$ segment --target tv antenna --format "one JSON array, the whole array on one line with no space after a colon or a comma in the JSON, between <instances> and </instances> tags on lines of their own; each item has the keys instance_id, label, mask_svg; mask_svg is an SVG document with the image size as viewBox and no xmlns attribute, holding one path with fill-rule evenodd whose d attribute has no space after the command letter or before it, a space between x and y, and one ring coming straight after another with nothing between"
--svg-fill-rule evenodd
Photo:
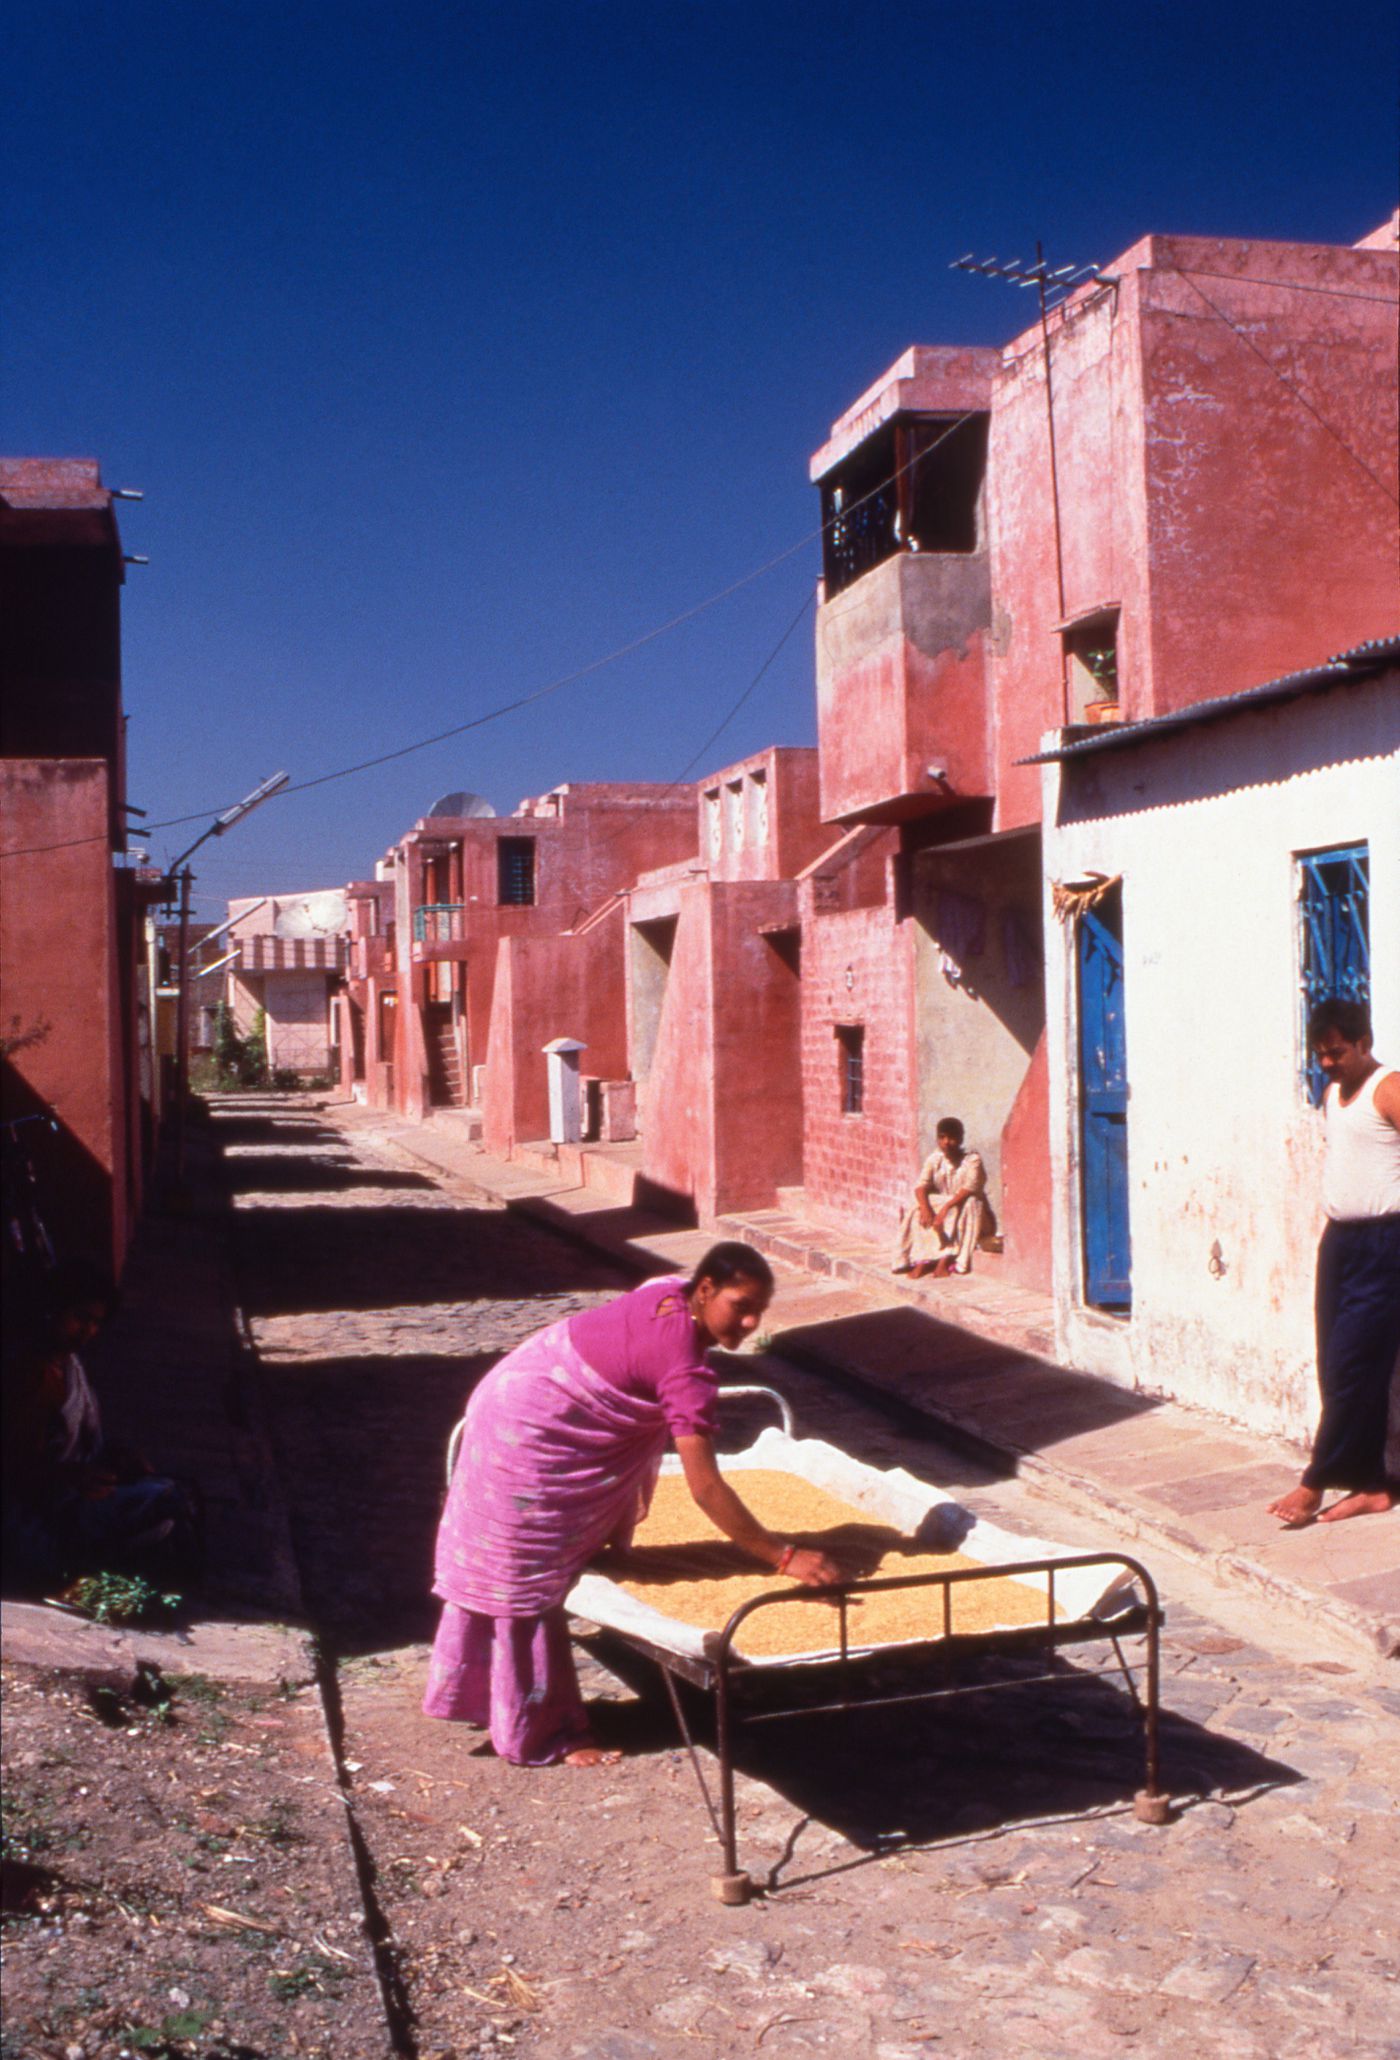
<instances>
[{"instance_id":1,"label":"tv antenna","mask_svg":"<svg viewBox=\"0 0 1400 2060\"><path fill-rule=\"evenodd\" d=\"M1047 315L1081 285L1103 278L1102 268L1096 264L1050 266L1037 239L1034 262L1024 263L1019 257L1004 261L995 256L980 260L970 252L951 262L949 268L1002 280L1037 292L1041 338L1044 351L1046 412L1051 480L1059 623L1064 624L1067 613L1064 574L1062 529L1053 403L1050 338ZM1061 636L1061 708L1063 725L1069 722L1068 658L1065 643Z\"/></svg>"}]
</instances>

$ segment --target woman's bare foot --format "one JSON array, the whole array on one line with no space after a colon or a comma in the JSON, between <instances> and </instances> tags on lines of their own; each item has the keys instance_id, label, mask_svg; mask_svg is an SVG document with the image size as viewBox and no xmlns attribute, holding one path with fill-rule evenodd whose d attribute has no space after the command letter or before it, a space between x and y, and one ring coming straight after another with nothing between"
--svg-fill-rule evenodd
<instances>
[{"instance_id":1,"label":"woman's bare foot","mask_svg":"<svg viewBox=\"0 0 1400 2060\"><path fill-rule=\"evenodd\" d=\"M1316 1517L1322 1501L1321 1492L1300 1484L1268 1505L1268 1513L1274 1514L1285 1528L1302 1528L1312 1523Z\"/></svg>"},{"instance_id":2,"label":"woman's bare foot","mask_svg":"<svg viewBox=\"0 0 1400 2060\"><path fill-rule=\"evenodd\" d=\"M1386 1513L1396 1506L1396 1497L1387 1490L1370 1492L1358 1492L1345 1497L1320 1515L1319 1521L1328 1523L1368 1514Z\"/></svg>"},{"instance_id":3,"label":"woman's bare foot","mask_svg":"<svg viewBox=\"0 0 1400 2060\"><path fill-rule=\"evenodd\" d=\"M586 1744L567 1752L563 1757L563 1764L575 1767L615 1766L622 1758L622 1753L618 1750L605 1749L593 1744Z\"/></svg>"}]
</instances>

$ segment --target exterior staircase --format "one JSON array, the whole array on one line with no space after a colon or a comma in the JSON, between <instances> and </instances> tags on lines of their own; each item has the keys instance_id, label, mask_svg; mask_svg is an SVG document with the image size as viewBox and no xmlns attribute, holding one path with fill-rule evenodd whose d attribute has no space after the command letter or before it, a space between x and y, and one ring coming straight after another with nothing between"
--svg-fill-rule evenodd
<instances>
[{"instance_id":1,"label":"exterior staircase","mask_svg":"<svg viewBox=\"0 0 1400 2060\"><path fill-rule=\"evenodd\" d=\"M467 1095L449 1008L431 1004L424 1012L424 1040L430 1103L433 1107L460 1108L467 1106Z\"/></svg>"}]
</instances>

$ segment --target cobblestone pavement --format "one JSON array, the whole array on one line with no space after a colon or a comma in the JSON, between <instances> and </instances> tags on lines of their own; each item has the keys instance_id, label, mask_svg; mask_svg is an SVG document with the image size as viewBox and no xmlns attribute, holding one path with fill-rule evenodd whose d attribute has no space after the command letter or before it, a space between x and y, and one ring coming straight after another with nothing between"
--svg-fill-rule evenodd
<instances>
[{"instance_id":1,"label":"cobblestone pavement","mask_svg":"<svg viewBox=\"0 0 1400 2060\"><path fill-rule=\"evenodd\" d=\"M1141 1779L1140 1740L1109 1649L1085 1648L1055 1683L1013 1685L1005 1662L967 1676L968 1697L927 1708L759 1727L741 1761L741 1857L770 1890L746 1910L720 1909L707 1892L718 1859L663 1701L642 1673L584 1665L600 1733L630 1749L615 1770L522 1774L473 1749L472 1735L416 1717L431 1618L424 1594L446 1434L477 1371L533 1326L627 1284L609 1266L318 1122L305 1108L256 1130L226 1119L240 1278L310 1611L338 1652L352 1802L375 1866L424 2057L518 2051L560 2060L678 2060L681 2055L987 2056L1230 2055L1232 2060L1396 2060L1399 2055L1400 1692L1394 1671L1210 1586L1202 1569L1164 1562L1164 1764L1179 1813L1165 1830L1137 1824L1130 1804ZM1085 1549L1117 1542L1099 1525L899 1429L875 1407L773 1361L732 1369L771 1377L793 1399L800 1426L878 1465L901 1464L1002 1523Z\"/></svg>"},{"instance_id":2,"label":"cobblestone pavement","mask_svg":"<svg viewBox=\"0 0 1400 2060\"><path fill-rule=\"evenodd\" d=\"M447 1440L474 1382L498 1357L538 1327L615 1293L630 1283L616 1265L545 1235L527 1235L490 1197L456 1194L426 1175L374 1157L367 1141L350 1148L309 1109L294 1106L287 1114L216 1117L234 1206L236 1269L277 1457L287 1485L293 1536L308 1611L341 1650L371 1648L422 1633L435 1615L428 1584Z\"/></svg>"}]
</instances>

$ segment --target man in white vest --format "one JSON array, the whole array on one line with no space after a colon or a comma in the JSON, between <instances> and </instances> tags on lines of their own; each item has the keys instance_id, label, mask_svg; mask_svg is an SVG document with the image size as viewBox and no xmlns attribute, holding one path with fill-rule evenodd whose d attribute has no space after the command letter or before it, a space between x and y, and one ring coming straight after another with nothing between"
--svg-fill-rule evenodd
<instances>
[{"instance_id":1,"label":"man in white vest","mask_svg":"<svg viewBox=\"0 0 1400 2060\"><path fill-rule=\"evenodd\" d=\"M1323 1196L1327 1220L1319 1246L1316 1279L1317 1354L1322 1410L1311 1457L1300 1483L1269 1506L1287 1529L1391 1511L1400 1499L1400 1483L1386 1472L1386 1436L1390 1386L1400 1349L1400 1070L1383 1066L1373 1057L1370 1019L1364 1005L1335 998L1318 1003L1309 1020L1308 1038L1328 1083L1324 1096L1325 1144ZM1321 1508L1328 1489L1346 1491L1329 1508Z\"/></svg>"}]
</instances>

